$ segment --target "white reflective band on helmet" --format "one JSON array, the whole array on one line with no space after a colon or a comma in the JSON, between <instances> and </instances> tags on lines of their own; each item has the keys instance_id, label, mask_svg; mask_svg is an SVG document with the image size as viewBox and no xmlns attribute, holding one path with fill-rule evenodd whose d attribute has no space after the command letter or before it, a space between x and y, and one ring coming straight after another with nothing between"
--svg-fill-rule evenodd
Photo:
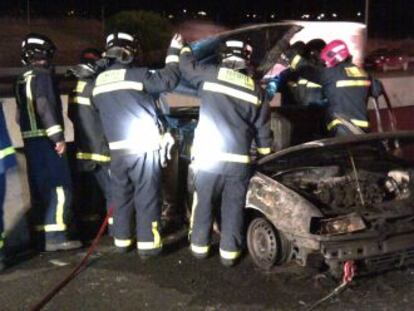
<instances>
[{"instance_id":1,"label":"white reflective band on helmet","mask_svg":"<svg viewBox=\"0 0 414 311\"><path fill-rule=\"evenodd\" d=\"M125 40L127 40L133 42L134 40L133 36L130 35L126 33L118 33L118 38Z\"/></svg>"},{"instance_id":2,"label":"white reflective band on helmet","mask_svg":"<svg viewBox=\"0 0 414 311\"><path fill-rule=\"evenodd\" d=\"M114 34L111 34L107 37L106 42L107 44L112 40L114 39Z\"/></svg>"},{"instance_id":3,"label":"white reflective band on helmet","mask_svg":"<svg viewBox=\"0 0 414 311\"><path fill-rule=\"evenodd\" d=\"M232 47L243 48L244 44L242 41L230 40L232 41L226 41L225 43L227 47Z\"/></svg>"},{"instance_id":4,"label":"white reflective band on helmet","mask_svg":"<svg viewBox=\"0 0 414 311\"><path fill-rule=\"evenodd\" d=\"M230 260L235 259L239 257L241 253L240 251L235 251L233 252L229 251L225 251L221 249L220 250L220 256L225 259L229 259Z\"/></svg>"},{"instance_id":5,"label":"white reflective band on helmet","mask_svg":"<svg viewBox=\"0 0 414 311\"><path fill-rule=\"evenodd\" d=\"M345 49L346 47L346 46L342 44L343 45L339 45L333 48L332 49L333 52L336 53L340 51L341 50Z\"/></svg>"},{"instance_id":6,"label":"white reflective band on helmet","mask_svg":"<svg viewBox=\"0 0 414 311\"><path fill-rule=\"evenodd\" d=\"M41 39L37 38L29 38L27 41L28 44L41 44L41 45L45 43L45 41Z\"/></svg>"}]
</instances>

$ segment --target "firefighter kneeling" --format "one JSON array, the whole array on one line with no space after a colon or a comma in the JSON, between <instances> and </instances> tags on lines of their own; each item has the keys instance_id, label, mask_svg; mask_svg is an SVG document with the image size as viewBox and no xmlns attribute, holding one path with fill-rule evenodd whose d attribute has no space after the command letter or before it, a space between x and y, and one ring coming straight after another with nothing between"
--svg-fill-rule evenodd
<instances>
[{"instance_id":1,"label":"firefighter kneeling","mask_svg":"<svg viewBox=\"0 0 414 311\"><path fill-rule=\"evenodd\" d=\"M217 66L199 65L194 58L189 47L184 48L181 53L180 62L180 69L185 79L194 85L198 89L201 99L199 122L195 132L193 151L194 161L192 165L195 170L195 190L191 228L191 252L197 258L205 258L209 255L210 241L210 235L213 218L213 205L221 200L221 230L220 253L222 263L227 266L231 266L236 263L241 253L243 242L243 212L248 184L251 174L251 163L250 148L254 138L258 147L258 152L264 155L270 153L271 149L272 136L270 128L270 114L268 102L263 102L262 90L248 74L248 62L251 51L250 46L240 41L227 41L221 50L221 64Z\"/></svg>"},{"instance_id":2,"label":"firefighter kneeling","mask_svg":"<svg viewBox=\"0 0 414 311\"><path fill-rule=\"evenodd\" d=\"M93 101L98 110L109 146L111 155L111 163L110 167L114 208L114 233L115 245L120 252L127 252L133 246L133 239L131 222L135 212L136 233L138 253L141 257L145 257L157 255L161 252L162 246L160 231L161 203L161 165L164 160L160 157L165 154L159 151L162 145L166 150L171 143L171 139L162 139L157 111L152 95L171 90L175 88L179 80L178 55L182 46L181 37L175 37L172 41L169 49L165 69L151 71L146 68L135 68L131 65L134 59L137 43L134 37L126 33L119 32L111 34L107 37L105 57L108 63L105 71L99 74L96 79L93 91Z\"/></svg>"}]
</instances>

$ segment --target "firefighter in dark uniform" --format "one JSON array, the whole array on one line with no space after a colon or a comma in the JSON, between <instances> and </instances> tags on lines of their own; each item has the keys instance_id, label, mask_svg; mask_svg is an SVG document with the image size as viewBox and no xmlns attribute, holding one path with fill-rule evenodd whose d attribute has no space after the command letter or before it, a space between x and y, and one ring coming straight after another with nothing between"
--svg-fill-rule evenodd
<instances>
[{"instance_id":1,"label":"firefighter in dark uniform","mask_svg":"<svg viewBox=\"0 0 414 311\"><path fill-rule=\"evenodd\" d=\"M70 240L69 229L71 218L71 182L68 164L65 154L66 146L63 131L63 120L61 100L54 81L50 62L53 56L55 49L53 42L45 36L37 34L28 34L22 44L22 61L27 67L25 73L17 79L15 92L18 109L18 120L24 143L24 150L26 157L32 207L30 221L32 228L37 234L35 235L37 246L43 248L47 251L67 250L81 247L80 241Z\"/></svg>"},{"instance_id":2,"label":"firefighter in dark uniform","mask_svg":"<svg viewBox=\"0 0 414 311\"><path fill-rule=\"evenodd\" d=\"M3 212L3 208L5 199L6 191L6 174L7 170L17 165L16 164L15 151L11 143L8 133L4 116L2 103L0 103L0 271L2 271L5 267L4 241L5 237L4 231Z\"/></svg>"},{"instance_id":3,"label":"firefighter in dark uniform","mask_svg":"<svg viewBox=\"0 0 414 311\"><path fill-rule=\"evenodd\" d=\"M340 136L352 134L361 134L368 131L369 127L367 111L366 107L371 85L371 79L365 71L352 63L352 58L345 42L341 40L334 40L325 46L321 52L320 57L325 64L327 68L320 68L311 64L293 49L288 50L285 55L288 60L291 69L298 71L301 76L313 82L321 85L323 93L328 101L327 129L335 136Z\"/></svg>"},{"instance_id":4,"label":"firefighter in dark uniform","mask_svg":"<svg viewBox=\"0 0 414 311\"><path fill-rule=\"evenodd\" d=\"M135 212L136 233L138 253L141 257L157 256L162 250L162 243L160 229L161 205L161 163L164 159L165 152L173 142L172 135L161 135L156 105L152 95L157 95L162 92L173 90L178 83L180 77L178 65L179 57L179 52L182 46L181 36L174 36L169 49L165 68L158 70L150 70L146 68L138 68L131 65L134 59L137 43L134 37L126 33L111 33L107 38L105 57L108 61L107 69L96 77L93 93L93 100L99 112L105 134L108 140L111 156L111 172L114 207L114 225L113 232L115 245L120 252L128 251L131 247L133 242L133 236L131 223Z\"/></svg>"},{"instance_id":5,"label":"firefighter in dark uniform","mask_svg":"<svg viewBox=\"0 0 414 311\"><path fill-rule=\"evenodd\" d=\"M228 40L221 49L221 62L218 66L212 65L202 65L197 63L190 48L186 47L182 50L180 60L180 69L184 78L198 88L198 93L201 98L199 121L196 129L192 153L193 159L192 167L195 171L195 190L191 223L191 252L197 258L205 258L209 255L210 241L210 235L213 218L213 205L221 200L221 226L220 257L223 264L227 266L231 266L236 263L241 253L243 242L243 212L248 185L251 174L251 168L252 158L250 152L253 139L255 139L258 153L264 155L271 153L272 134L270 128L270 116L269 103L263 101L263 91L246 72L251 49L243 42L235 40Z\"/></svg>"},{"instance_id":6,"label":"firefighter in dark uniform","mask_svg":"<svg viewBox=\"0 0 414 311\"><path fill-rule=\"evenodd\" d=\"M77 177L79 182L81 181L80 175L87 173L91 173L99 186L105 198L108 212L111 204L110 174L109 170L110 160L109 146L105 137L99 114L92 101L92 92L94 85L94 79L103 69L100 65L101 53L95 49L85 49L81 54L80 63L69 70L78 80L75 88L69 97L68 115L74 126L74 140L76 148L77 169L79 173ZM81 221L87 223L100 221L100 214L96 207L89 208L84 205L84 193L79 188L77 192L79 202L83 207L81 213ZM87 193L87 205L91 205L91 194ZM110 227L113 222L112 216L109 220ZM75 185L81 188L83 185Z\"/></svg>"}]
</instances>

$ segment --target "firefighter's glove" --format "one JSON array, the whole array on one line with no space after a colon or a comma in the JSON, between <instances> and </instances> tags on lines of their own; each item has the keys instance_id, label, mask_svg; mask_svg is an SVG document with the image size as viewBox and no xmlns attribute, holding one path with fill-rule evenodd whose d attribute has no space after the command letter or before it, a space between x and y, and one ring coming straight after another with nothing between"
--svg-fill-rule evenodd
<instances>
[{"instance_id":1,"label":"firefighter's glove","mask_svg":"<svg viewBox=\"0 0 414 311\"><path fill-rule=\"evenodd\" d=\"M268 97L268 98L272 99L277 92L280 84L280 76L278 75L268 80L266 87L266 93Z\"/></svg>"},{"instance_id":2,"label":"firefighter's glove","mask_svg":"<svg viewBox=\"0 0 414 311\"><path fill-rule=\"evenodd\" d=\"M181 50L183 48L184 42L182 35L177 33L176 35L175 33L171 41L170 46L172 48L178 49Z\"/></svg>"},{"instance_id":3,"label":"firefighter's glove","mask_svg":"<svg viewBox=\"0 0 414 311\"><path fill-rule=\"evenodd\" d=\"M410 181L410 177L409 172L400 170L393 170L389 172L388 173L388 177L386 181L385 182L385 186L389 193L394 193L398 194L399 193L401 189L405 189Z\"/></svg>"},{"instance_id":4,"label":"firefighter's glove","mask_svg":"<svg viewBox=\"0 0 414 311\"><path fill-rule=\"evenodd\" d=\"M168 162L172 158L171 153L173 147L175 143L175 141L171 134L168 132L162 136L160 144L160 162L162 167L166 167Z\"/></svg>"}]
</instances>

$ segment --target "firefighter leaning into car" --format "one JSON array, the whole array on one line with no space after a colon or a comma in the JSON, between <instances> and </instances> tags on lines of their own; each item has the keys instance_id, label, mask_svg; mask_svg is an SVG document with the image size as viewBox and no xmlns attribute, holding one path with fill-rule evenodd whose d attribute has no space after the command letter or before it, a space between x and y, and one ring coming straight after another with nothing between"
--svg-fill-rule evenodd
<instances>
[{"instance_id":1,"label":"firefighter leaning into car","mask_svg":"<svg viewBox=\"0 0 414 311\"><path fill-rule=\"evenodd\" d=\"M321 84L323 93L328 101L327 129L335 136L340 136L352 134L360 134L368 131L369 127L367 112L367 102L371 83L371 79L365 71L352 63L352 57L345 42L341 40L334 40L325 46L320 53L320 57L325 64L326 68L319 68L308 61L301 56L293 49L288 49L285 54L291 69L296 70L303 77L310 81Z\"/></svg>"},{"instance_id":2,"label":"firefighter leaning into car","mask_svg":"<svg viewBox=\"0 0 414 311\"><path fill-rule=\"evenodd\" d=\"M3 111L2 103L0 101L0 271L2 271L5 267L4 241L5 237L4 229L3 216L3 208L5 199L6 191L6 176L7 170L15 166L16 166L16 162L15 151L11 143L8 133L5 119Z\"/></svg>"},{"instance_id":3,"label":"firefighter leaning into car","mask_svg":"<svg viewBox=\"0 0 414 311\"><path fill-rule=\"evenodd\" d=\"M193 55L190 47L186 47L182 50L180 60L180 69L184 78L198 88L198 92L201 98L199 121L196 129L192 153L193 160L195 191L191 221L191 252L197 258L205 258L209 255L210 241L210 235L213 218L213 205L221 201L221 226L220 257L223 265L230 266L236 263L241 253L243 242L243 212L248 184L251 176L251 159L250 150L253 139L255 139L258 153L264 155L271 153L272 134L270 128L270 112L268 102L264 102L262 89L255 83L251 77L245 74L249 61L251 48L242 41L231 40L226 42L221 49L221 62L218 66L198 64Z\"/></svg>"},{"instance_id":4,"label":"firefighter leaning into car","mask_svg":"<svg viewBox=\"0 0 414 311\"><path fill-rule=\"evenodd\" d=\"M68 163L65 153L66 145L64 140L62 106L59 94L54 80L52 67L50 63L56 49L52 41L45 36L38 34L28 34L22 43L22 61L26 68L25 73L18 78L15 87L15 92L18 111L16 118L19 124L24 144L24 150L26 158L31 198L30 223L34 231L35 245L48 251L66 250L81 247L80 241L70 239L69 228L71 220L71 181Z\"/></svg>"},{"instance_id":5,"label":"firefighter leaning into car","mask_svg":"<svg viewBox=\"0 0 414 311\"><path fill-rule=\"evenodd\" d=\"M93 93L93 101L99 112L105 134L109 143L111 158L111 177L114 208L114 225L113 230L115 247L122 253L131 249L134 235L137 239L138 254L142 257L157 256L162 251L162 243L160 231L161 201L161 165L165 160L165 153L173 143L171 135L161 135L159 120L153 95L174 89L178 83L180 75L178 66L179 52L182 46L181 36L174 36L169 49L165 68L158 70L152 70L132 66L137 46L137 39L126 33L119 32L110 34L106 41L106 51L104 55L108 62L106 70L97 76ZM135 213L136 235L133 234L131 224Z\"/></svg>"},{"instance_id":6,"label":"firefighter leaning into car","mask_svg":"<svg viewBox=\"0 0 414 311\"><path fill-rule=\"evenodd\" d=\"M94 79L103 69L100 63L101 54L98 50L89 48L81 52L80 63L69 70L78 80L75 88L69 97L68 115L74 126L74 140L76 148L77 169L79 173L77 178L80 183L82 173L91 173L99 186L105 198L108 212L111 204L111 198L110 175L109 169L110 161L109 147L105 137L99 114L92 101L92 92L94 85ZM77 193L78 199L82 208L80 220L85 223L96 222L100 220L99 210L94 206L87 208L83 203L90 205L95 202L90 202L91 196L89 192L86 202L80 185L76 184ZM112 223L112 217L109 221L110 227ZM89 209L85 211L83 207Z\"/></svg>"}]
</instances>

